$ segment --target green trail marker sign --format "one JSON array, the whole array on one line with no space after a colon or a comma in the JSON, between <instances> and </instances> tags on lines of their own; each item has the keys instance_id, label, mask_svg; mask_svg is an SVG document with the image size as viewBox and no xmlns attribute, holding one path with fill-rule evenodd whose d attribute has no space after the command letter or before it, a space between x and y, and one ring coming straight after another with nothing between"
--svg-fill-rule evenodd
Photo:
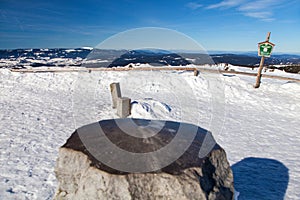
<instances>
[{"instance_id":1,"label":"green trail marker sign","mask_svg":"<svg viewBox=\"0 0 300 200\"><path fill-rule=\"evenodd\" d=\"M259 43L258 44L258 54L259 56L270 57L274 46L276 46L272 43L267 41Z\"/></svg>"},{"instance_id":2,"label":"green trail marker sign","mask_svg":"<svg viewBox=\"0 0 300 200\"><path fill-rule=\"evenodd\" d=\"M258 55L262 57L261 58L260 64L258 70L256 81L256 85L255 83L254 88L258 88L260 87L262 72L263 67L264 63L265 57L270 57L274 46L276 45L270 42L269 41L271 32L268 32L266 40L263 42L258 43Z\"/></svg>"}]
</instances>

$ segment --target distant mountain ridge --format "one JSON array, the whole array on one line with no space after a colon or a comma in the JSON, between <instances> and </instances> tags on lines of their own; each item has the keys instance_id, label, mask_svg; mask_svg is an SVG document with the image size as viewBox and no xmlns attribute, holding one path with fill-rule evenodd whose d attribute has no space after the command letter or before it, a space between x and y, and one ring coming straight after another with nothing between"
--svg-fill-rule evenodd
<instances>
[{"instance_id":1,"label":"distant mountain ridge","mask_svg":"<svg viewBox=\"0 0 300 200\"><path fill-rule=\"evenodd\" d=\"M147 63L157 65L184 66L190 64L211 64L213 59L214 64L225 63L242 66L255 67L259 65L260 59L254 52L228 53L220 53L210 54L210 58L207 54L185 53L177 53L161 50L135 50L131 51L121 50L106 50L87 48L77 48L73 49L61 48L56 48L54 49L26 49L4 50L0 50L0 67L15 68L20 68L46 66L50 67L53 66L61 66L59 67L69 66L107 67L125 66L131 63L135 64L138 63ZM265 65L291 65L300 64L300 55L284 54L274 54L269 58L265 58Z\"/></svg>"},{"instance_id":2,"label":"distant mountain ridge","mask_svg":"<svg viewBox=\"0 0 300 200\"><path fill-rule=\"evenodd\" d=\"M247 66L251 67L252 66L259 66L260 61L261 57L253 55L235 54L212 54L214 55L210 55L216 64L217 63L228 63L234 65ZM300 64L300 55L295 55L283 54L281 55L273 55L270 57L265 59L264 65L289 65Z\"/></svg>"},{"instance_id":3,"label":"distant mountain ridge","mask_svg":"<svg viewBox=\"0 0 300 200\"><path fill-rule=\"evenodd\" d=\"M26 56L28 58L34 58L36 59L45 57L56 58L74 58L78 57L85 58L91 51L91 49L83 48L70 49L64 48L58 48L50 49L44 48L46 49L24 49L4 50L0 50L0 59L5 58L18 58Z\"/></svg>"}]
</instances>

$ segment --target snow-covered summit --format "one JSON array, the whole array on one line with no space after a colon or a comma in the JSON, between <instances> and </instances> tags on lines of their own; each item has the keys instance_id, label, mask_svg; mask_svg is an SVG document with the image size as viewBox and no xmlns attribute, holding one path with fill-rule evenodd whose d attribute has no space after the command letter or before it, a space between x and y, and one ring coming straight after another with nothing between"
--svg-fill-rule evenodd
<instances>
[{"instance_id":1,"label":"snow-covered summit","mask_svg":"<svg viewBox=\"0 0 300 200\"><path fill-rule=\"evenodd\" d=\"M216 121L212 121L212 113L223 107L224 111L223 115L218 115L217 119L224 117L220 133L213 131L214 138L226 150L228 158L233 169L236 182L235 187L240 193L240 199L249 199L255 194L258 199L282 199L293 200L299 197L300 177L299 158L300 146L300 129L299 125L300 112L300 86L299 82L267 78L263 78L260 89L252 88L256 77L236 74L231 75L212 73L201 74L195 78L191 72L173 71L165 72L155 71L153 78L163 76L163 84L157 84L149 79L149 71L139 72L139 76L130 77L138 72L95 71L91 73L81 72L59 73L18 73L5 69L0 69L0 169L0 199L52 199L57 185L53 170L58 153L58 148L62 145L75 129L83 125L104 119L109 119L117 117L115 110L111 109L110 83L125 80L124 83L135 78L149 85L133 91L122 83L122 95L131 97L133 102L133 110L131 117L138 117L190 122L209 130L213 129ZM218 96L214 98L211 88L212 84L207 78L218 78L224 87L224 98ZM74 120L76 106L83 108L91 108L91 112L83 113L82 117L86 121ZM180 89L173 84L176 79L182 80L180 87L189 85L192 96L184 95L189 91ZM93 90L78 90L78 86L84 86ZM253 166L261 166L255 168L257 173L247 173L247 171L253 172ZM165 90L165 85L173 86L171 90ZM84 76L88 82L80 83ZM245 183L251 179L251 187ZM264 178L256 178L258 173ZM189 102L198 102L196 106Z\"/></svg>"}]
</instances>

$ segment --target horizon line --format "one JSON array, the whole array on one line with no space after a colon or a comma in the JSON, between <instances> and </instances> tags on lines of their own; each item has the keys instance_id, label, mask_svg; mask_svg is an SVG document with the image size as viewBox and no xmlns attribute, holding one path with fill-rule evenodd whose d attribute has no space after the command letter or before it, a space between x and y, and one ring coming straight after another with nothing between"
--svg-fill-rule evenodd
<instances>
[{"instance_id":1,"label":"horizon line","mask_svg":"<svg viewBox=\"0 0 300 200\"><path fill-rule=\"evenodd\" d=\"M21 50L38 49L67 49L65 50L72 49L88 49L92 50L95 49L99 49L95 47L85 46L81 46L83 47L40 47L42 48L35 47L31 48L27 47L25 48L0 48L1 51L6 50ZM258 51L254 50L202 50L201 52L206 52L210 54L215 53L254 53ZM300 52L284 51L280 51L276 52L272 52L273 56L275 54L293 54L300 55ZM189 50L177 49L174 49L165 51L175 51L184 53L186 52L193 53L191 52L197 53L195 52L200 52L200 50L199 51L195 50ZM127 51L133 50L137 50L135 49L100 49L103 50L129 50ZM160 49L163 50L165 49Z\"/></svg>"}]
</instances>

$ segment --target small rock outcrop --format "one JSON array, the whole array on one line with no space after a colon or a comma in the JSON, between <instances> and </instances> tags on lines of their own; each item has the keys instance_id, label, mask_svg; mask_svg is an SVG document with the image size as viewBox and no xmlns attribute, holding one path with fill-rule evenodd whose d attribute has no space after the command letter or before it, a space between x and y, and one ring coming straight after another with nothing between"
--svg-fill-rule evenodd
<instances>
[{"instance_id":1,"label":"small rock outcrop","mask_svg":"<svg viewBox=\"0 0 300 200\"><path fill-rule=\"evenodd\" d=\"M211 133L201 128L193 125L167 121L167 122L139 119L120 119L116 120L105 120L77 129L60 149L55 171L59 184L54 199L78 200L89 199L107 199L144 200L161 199L184 200L195 199L212 200L216 199L225 200L232 200L234 196L233 179L232 171L226 157L226 153L219 145L208 140L206 136ZM130 156L120 156L106 146L103 141L107 142L107 138L112 144L127 152L133 152L137 155L158 152L175 140L179 141L179 145L168 154L164 154L165 158L159 158L154 156L147 158L142 162L130 160ZM176 149L180 149L185 142L188 146L177 158ZM175 153L173 162L166 164L161 164ZM203 157L199 156L199 152L206 148L208 154ZM121 163L116 167L112 167L119 162ZM163 127L159 127L158 124L163 124ZM98 131L95 127L102 128ZM192 138L191 142L186 142Z\"/></svg>"}]
</instances>

